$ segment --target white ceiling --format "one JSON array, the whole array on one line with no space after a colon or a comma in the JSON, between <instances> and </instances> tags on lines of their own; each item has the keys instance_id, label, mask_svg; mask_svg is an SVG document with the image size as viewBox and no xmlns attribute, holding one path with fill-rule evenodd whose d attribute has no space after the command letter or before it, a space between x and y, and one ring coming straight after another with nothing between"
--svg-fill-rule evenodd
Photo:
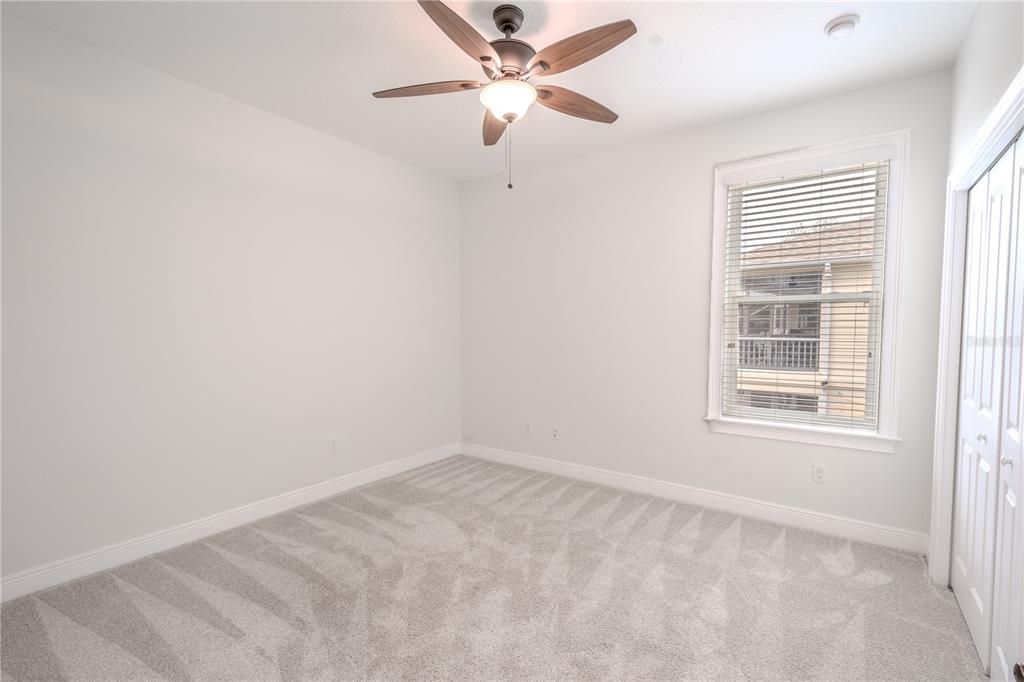
<instances>
[{"instance_id":1,"label":"white ceiling","mask_svg":"<svg viewBox=\"0 0 1024 682\"><path fill-rule=\"evenodd\" d=\"M482 77L479 67L448 40L414 2L3 2L3 11L360 145L460 180L503 171L503 146L483 148L480 131L483 111L474 92L384 101L371 98L370 91L421 82ZM540 48L570 34L622 18L633 18L639 33L618 48L570 72L536 80L566 86L598 100L621 115L612 126L571 118L536 105L515 128L515 157L520 167L718 119L769 108L951 64L973 14L974 2L728 3L522 2L527 17L518 37ZM500 0L448 3L489 39L500 37L489 15ZM852 11L862 16L856 35L846 42L826 40L822 26L835 16Z\"/></svg>"}]
</instances>

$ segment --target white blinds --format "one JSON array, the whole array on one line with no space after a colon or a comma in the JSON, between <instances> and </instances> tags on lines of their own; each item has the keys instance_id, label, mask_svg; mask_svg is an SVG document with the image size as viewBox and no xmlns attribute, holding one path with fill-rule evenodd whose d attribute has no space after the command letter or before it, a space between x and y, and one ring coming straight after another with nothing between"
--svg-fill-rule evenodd
<instances>
[{"instance_id":1,"label":"white blinds","mask_svg":"<svg viewBox=\"0 0 1024 682\"><path fill-rule=\"evenodd\" d=\"M722 415L737 417L874 430L877 425L884 255L889 162L881 161L802 176L728 187L721 380Z\"/></svg>"}]
</instances>

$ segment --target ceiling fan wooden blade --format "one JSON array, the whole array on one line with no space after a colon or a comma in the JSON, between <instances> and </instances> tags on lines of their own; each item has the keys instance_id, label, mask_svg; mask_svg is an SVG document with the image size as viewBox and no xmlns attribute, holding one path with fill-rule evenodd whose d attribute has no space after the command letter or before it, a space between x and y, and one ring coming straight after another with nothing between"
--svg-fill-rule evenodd
<instances>
[{"instance_id":1,"label":"ceiling fan wooden blade","mask_svg":"<svg viewBox=\"0 0 1024 682\"><path fill-rule=\"evenodd\" d=\"M377 98L383 98L404 97L450 93L478 89L482 85L476 81L470 81L454 80L407 86L374 92L373 96Z\"/></svg>"},{"instance_id":2,"label":"ceiling fan wooden blade","mask_svg":"<svg viewBox=\"0 0 1024 682\"><path fill-rule=\"evenodd\" d=\"M496 71L500 68L501 62L499 55L493 47L483 36L451 9L438 0L418 0L419 4L427 14L454 43L475 60L487 67L492 71Z\"/></svg>"},{"instance_id":3,"label":"ceiling fan wooden blade","mask_svg":"<svg viewBox=\"0 0 1024 682\"><path fill-rule=\"evenodd\" d=\"M537 85L537 102L556 111L572 116L603 123L612 123L619 118L617 114L599 103L569 89L550 85Z\"/></svg>"},{"instance_id":4,"label":"ceiling fan wooden blade","mask_svg":"<svg viewBox=\"0 0 1024 682\"><path fill-rule=\"evenodd\" d=\"M499 141L506 129L507 123L500 121L496 118L488 111L484 111L484 115L482 135L483 133L483 141L486 146L492 146Z\"/></svg>"},{"instance_id":5,"label":"ceiling fan wooden blade","mask_svg":"<svg viewBox=\"0 0 1024 682\"><path fill-rule=\"evenodd\" d=\"M566 38L543 49L532 58L527 67L536 74L552 75L568 70L595 58L615 47L636 33L636 27L631 20L622 20L589 30Z\"/></svg>"}]
</instances>

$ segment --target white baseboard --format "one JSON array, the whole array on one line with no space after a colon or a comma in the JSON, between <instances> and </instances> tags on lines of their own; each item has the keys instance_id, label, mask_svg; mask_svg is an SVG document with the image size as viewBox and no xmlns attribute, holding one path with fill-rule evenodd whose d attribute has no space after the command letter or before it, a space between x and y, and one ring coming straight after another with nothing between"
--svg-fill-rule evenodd
<instances>
[{"instance_id":1,"label":"white baseboard","mask_svg":"<svg viewBox=\"0 0 1024 682\"><path fill-rule=\"evenodd\" d=\"M364 485L421 466L461 453L461 443L452 443L438 448L308 486L222 512L197 520L20 572L1 580L0 593L4 601L126 563L232 528L236 527Z\"/></svg>"},{"instance_id":2,"label":"white baseboard","mask_svg":"<svg viewBox=\"0 0 1024 682\"><path fill-rule=\"evenodd\" d=\"M657 496L708 508L725 511L744 516L893 548L924 554L928 547L928 534L877 524L725 493L629 474L463 442L462 453L470 456L578 479L640 493Z\"/></svg>"},{"instance_id":3,"label":"white baseboard","mask_svg":"<svg viewBox=\"0 0 1024 682\"><path fill-rule=\"evenodd\" d=\"M822 513L655 479L468 443L453 443L432 450L349 474L222 512L194 521L24 571L2 579L0 593L5 601L132 561L297 507L461 453L467 455L670 499L759 519L923 554L929 545L927 534Z\"/></svg>"}]
</instances>

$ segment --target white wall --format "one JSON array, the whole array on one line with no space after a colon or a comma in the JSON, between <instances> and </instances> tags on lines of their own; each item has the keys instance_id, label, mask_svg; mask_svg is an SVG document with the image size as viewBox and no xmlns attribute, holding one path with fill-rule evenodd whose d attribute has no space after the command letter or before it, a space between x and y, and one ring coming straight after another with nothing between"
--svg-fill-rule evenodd
<instances>
[{"instance_id":1,"label":"white wall","mask_svg":"<svg viewBox=\"0 0 1024 682\"><path fill-rule=\"evenodd\" d=\"M540 169L518 169L515 192L506 191L501 177L486 178L462 186L462 252L463 436L469 442L635 474L926 533L929 520L940 262L949 135L950 75L941 72L583 156ZM712 176L715 164L808 145L834 142L905 128L912 129L900 315L900 443L896 454L878 454L710 433L705 425L712 214ZM826 485L811 482L812 462L826 465ZM559 427L560 441L550 439L551 426ZM535 427L532 437L522 430L528 420Z\"/></svg>"},{"instance_id":2,"label":"white wall","mask_svg":"<svg viewBox=\"0 0 1024 682\"><path fill-rule=\"evenodd\" d=\"M19 571L456 441L459 437L458 189L454 184L326 135L5 16L3 24L3 575ZM338 455L328 455L329 438L338 440Z\"/></svg>"},{"instance_id":3,"label":"white wall","mask_svg":"<svg viewBox=\"0 0 1024 682\"><path fill-rule=\"evenodd\" d=\"M977 131L1020 69L1024 66L1024 2L1016 0L1008 2L979 2L968 32L958 54L953 71L953 86L950 163L951 169L964 158Z\"/></svg>"}]
</instances>

